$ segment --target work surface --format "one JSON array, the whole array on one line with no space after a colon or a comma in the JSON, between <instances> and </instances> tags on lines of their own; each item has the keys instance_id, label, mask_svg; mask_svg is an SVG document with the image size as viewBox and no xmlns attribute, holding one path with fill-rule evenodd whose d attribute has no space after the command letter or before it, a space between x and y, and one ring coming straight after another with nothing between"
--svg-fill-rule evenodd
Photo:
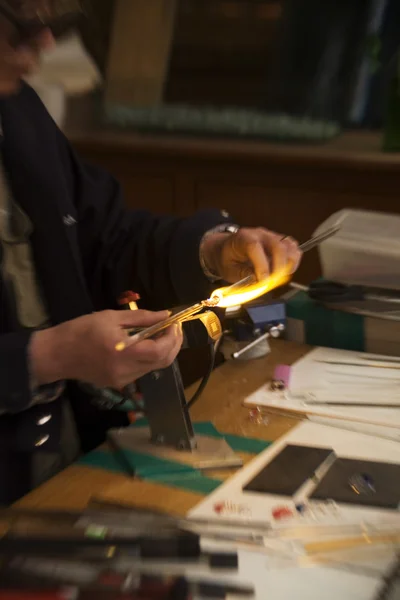
<instances>
[{"instance_id":1,"label":"work surface","mask_svg":"<svg viewBox=\"0 0 400 600\"><path fill-rule=\"evenodd\" d=\"M286 433L298 422L295 418L270 414L267 425L253 424L249 418L249 409L242 406L244 399L271 378L275 366L281 363L292 364L309 350L308 347L280 340L271 343L272 353L267 357L250 361L228 361L214 372L203 395L191 412L193 421L211 421L221 432L273 441ZM134 480L123 475L81 465L73 465L19 502L18 506L26 508L49 508L80 509L86 507L91 500L98 498L114 499L123 504L157 508L182 514L193 508L203 497L194 493L171 488L158 484ZM230 474L218 472L218 477L225 477Z\"/></svg>"}]
</instances>

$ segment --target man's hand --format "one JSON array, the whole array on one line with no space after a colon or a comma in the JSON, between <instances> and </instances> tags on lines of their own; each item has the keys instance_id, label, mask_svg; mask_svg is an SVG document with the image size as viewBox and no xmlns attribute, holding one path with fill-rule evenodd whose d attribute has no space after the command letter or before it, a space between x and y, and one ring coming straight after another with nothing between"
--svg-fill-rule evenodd
<instances>
[{"instance_id":1,"label":"man's hand","mask_svg":"<svg viewBox=\"0 0 400 600\"><path fill-rule=\"evenodd\" d=\"M56 327L34 333L31 340L30 351L32 374L36 385L43 385L67 379L80 381L100 387L122 388L149 372L167 367L174 361L182 345L182 333L180 325L175 325L164 331L162 335L156 339L143 341L133 345L121 352L116 351L116 346L126 335L125 329L151 326L168 317L168 311L155 313L141 310L133 311L113 311L109 310L82 317L62 324Z\"/></svg>"},{"instance_id":2,"label":"man's hand","mask_svg":"<svg viewBox=\"0 0 400 600\"><path fill-rule=\"evenodd\" d=\"M273 272L277 272L288 267L293 274L300 264L302 254L295 240L262 228L242 228L236 234L222 233L212 234L205 238L201 250L204 261L210 271L229 283L234 283L254 272L258 280L262 280Z\"/></svg>"}]
</instances>

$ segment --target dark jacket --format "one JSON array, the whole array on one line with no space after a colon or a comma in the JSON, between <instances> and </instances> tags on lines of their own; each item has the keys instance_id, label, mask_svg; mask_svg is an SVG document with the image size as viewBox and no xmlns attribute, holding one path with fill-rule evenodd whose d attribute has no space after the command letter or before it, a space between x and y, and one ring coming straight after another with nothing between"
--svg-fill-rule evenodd
<instances>
[{"instance_id":1,"label":"dark jacket","mask_svg":"<svg viewBox=\"0 0 400 600\"><path fill-rule=\"evenodd\" d=\"M209 294L209 284L201 269L198 257L200 239L207 230L226 220L219 211L207 211L188 219L155 216L144 210L127 210L124 206L119 185L112 177L100 169L82 163L55 124L34 92L25 85L18 95L0 101L0 112L3 126L2 157L14 198L31 219L35 230L31 239L35 262L51 321L54 325L104 308L117 308L116 299L121 292L130 289L140 293L146 308L156 309L199 300ZM29 490L29 467L36 441L45 435L51 436L45 446L49 450L56 449L59 442L62 399L49 405L30 408L31 394L27 351L31 333L20 330L15 314L15 308L4 283L0 280L0 411L8 413L0 417L0 502L6 505ZM88 450L103 440L106 427L121 423L121 415L101 413L91 405L89 399L70 385L69 395L75 411L84 450ZM45 425L38 424L44 411L52 417ZM145 205L146 198L137 198L138 207Z\"/></svg>"}]
</instances>

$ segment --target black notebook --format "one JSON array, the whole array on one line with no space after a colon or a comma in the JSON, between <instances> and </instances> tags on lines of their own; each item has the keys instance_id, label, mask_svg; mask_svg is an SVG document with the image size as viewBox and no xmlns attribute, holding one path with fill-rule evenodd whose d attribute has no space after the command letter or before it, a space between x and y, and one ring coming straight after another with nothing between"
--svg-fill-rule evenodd
<instances>
[{"instance_id":1,"label":"black notebook","mask_svg":"<svg viewBox=\"0 0 400 600\"><path fill-rule=\"evenodd\" d=\"M354 459L338 458L313 492L310 499L321 500L333 500L339 503L343 503L391 509L397 509L400 502L400 464L388 463Z\"/></svg>"},{"instance_id":2,"label":"black notebook","mask_svg":"<svg viewBox=\"0 0 400 600\"><path fill-rule=\"evenodd\" d=\"M249 482L243 488L244 491L287 496L291 496L295 494L302 485L313 476L315 472L334 452L331 448L312 447L297 445L286 445L280 453L275 457Z\"/></svg>"}]
</instances>

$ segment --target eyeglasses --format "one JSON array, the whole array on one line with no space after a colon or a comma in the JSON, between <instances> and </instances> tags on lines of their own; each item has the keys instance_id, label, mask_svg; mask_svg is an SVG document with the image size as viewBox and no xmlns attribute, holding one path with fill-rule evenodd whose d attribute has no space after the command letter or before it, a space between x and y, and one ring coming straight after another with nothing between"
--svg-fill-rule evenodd
<instances>
[{"instance_id":1,"label":"eyeglasses","mask_svg":"<svg viewBox=\"0 0 400 600\"><path fill-rule=\"evenodd\" d=\"M50 29L55 37L59 37L78 24L80 20L85 14L83 0L0 0L0 14L4 17L12 24L16 31L16 38L11 41L16 45L35 36L44 29Z\"/></svg>"}]
</instances>

